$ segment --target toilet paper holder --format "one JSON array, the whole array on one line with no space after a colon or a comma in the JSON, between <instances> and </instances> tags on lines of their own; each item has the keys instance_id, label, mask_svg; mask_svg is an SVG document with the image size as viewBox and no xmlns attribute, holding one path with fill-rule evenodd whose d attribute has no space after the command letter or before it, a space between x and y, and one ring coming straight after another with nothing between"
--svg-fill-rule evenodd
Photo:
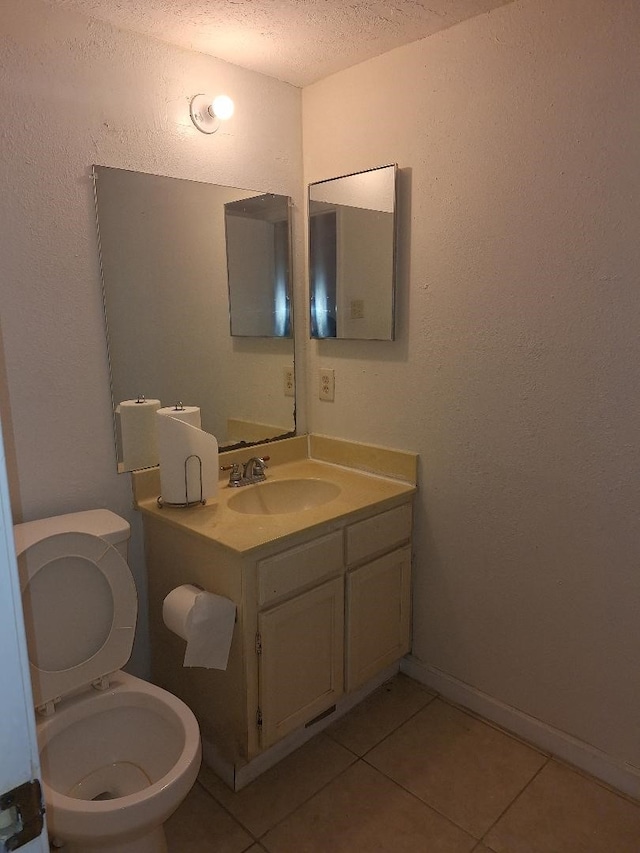
<instances>
[{"instance_id":1,"label":"toilet paper holder","mask_svg":"<svg viewBox=\"0 0 640 853\"><path fill-rule=\"evenodd\" d=\"M190 582L189 585L194 587L198 589L200 591L204 592L206 591L204 587L199 584L194 582ZM237 610L236 611L236 612L234 620L234 624L237 624L238 619Z\"/></svg>"},{"instance_id":2,"label":"toilet paper holder","mask_svg":"<svg viewBox=\"0 0 640 853\"><path fill-rule=\"evenodd\" d=\"M184 464L185 502L171 502L163 500L162 496L157 497L157 504L159 508L167 507L182 508L189 508L198 505L206 505L206 500L203 496L203 469L201 457L196 454L192 454L186 457ZM198 466L198 473L200 488L200 498L190 501L188 499L189 492L188 469L189 461L193 459L197 460Z\"/></svg>"}]
</instances>

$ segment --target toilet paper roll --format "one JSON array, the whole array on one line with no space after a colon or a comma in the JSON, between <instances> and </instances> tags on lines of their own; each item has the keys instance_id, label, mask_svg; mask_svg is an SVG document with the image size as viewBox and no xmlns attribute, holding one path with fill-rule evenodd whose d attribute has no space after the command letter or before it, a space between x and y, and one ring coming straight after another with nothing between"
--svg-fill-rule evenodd
<instances>
[{"instance_id":1,"label":"toilet paper roll","mask_svg":"<svg viewBox=\"0 0 640 853\"><path fill-rule=\"evenodd\" d=\"M159 408L157 413L161 415L167 415L189 424L199 429L201 428L201 415L200 408L196 406L185 406L178 408L172 406L168 407ZM177 406L182 405L178 403Z\"/></svg>"},{"instance_id":2,"label":"toilet paper roll","mask_svg":"<svg viewBox=\"0 0 640 853\"><path fill-rule=\"evenodd\" d=\"M115 410L120 418L120 431L122 443L122 466L125 471L129 471L156 466L159 462L156 428L156 413L160 408L160 401L155 399L126 400L121 402Z\"/></svg>"},{"instance_id":3,"label":"toilet paper roll","mask_svg":"<svg viewBox=\"0 0 640 853\"><path fill-rule=\"evenodd\" d=\"M186 584L173 589L165 598L163 604L163 620L168 629L187 641L187 646L183 666L188 667L202 667L226 670L235 622L236 606L231 600L202 590L194 585Z\"/></svg>"},{"instance_id":4,"label":"toilet paper roll","mask_svg":"<svg viewBox=\"0 0 640 853\"><path fill-rule=\"evenodd\" d=\"M218 445L216 437L179 419L162 414L160 409L156 415L157 434L160 466L161 496L164 503L180 504L213 499L217 496L219 471L218 458Z\"/></svg>"}]
</instances>

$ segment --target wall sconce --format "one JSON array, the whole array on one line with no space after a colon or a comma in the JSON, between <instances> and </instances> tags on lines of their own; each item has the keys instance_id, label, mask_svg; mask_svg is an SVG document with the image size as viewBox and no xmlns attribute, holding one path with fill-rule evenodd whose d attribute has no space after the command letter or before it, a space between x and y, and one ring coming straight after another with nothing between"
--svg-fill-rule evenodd
<instances>
[{"instance_id":1,"label":"wall sconce","mask_svg":"<svg viewBox=\"0 0 640 853\"><path fill-rule=\"evenodd\" d=\"M206 134L214 134L219 128L222 120L226 120L232 116L234 111L234 102L228 95L219 95L214 98L203 94L198 94L192 98L190 105L190 116L197 129Z\"/></svg>"}]
</instances>

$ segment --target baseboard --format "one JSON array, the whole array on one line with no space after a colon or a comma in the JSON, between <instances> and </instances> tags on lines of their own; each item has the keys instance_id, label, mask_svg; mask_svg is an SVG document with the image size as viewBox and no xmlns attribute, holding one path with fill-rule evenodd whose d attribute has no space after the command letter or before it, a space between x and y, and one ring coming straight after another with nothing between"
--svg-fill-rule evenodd
<instances>
[{"instance_id":1,"label":"baseboard","mask_svg":"<svg viewBox=\"0 0 640 853\"><path fill-rule=\"evenodd\" d=\"M483 692L411 656L402 659L400 668L402 672L453 702L463 706L541 749L592 775L612 787L636 799L640 799L640 770L570 735L518 710Z\"/></svg>"},{"instance_id":2,"label":"baseboard","mask_svg":"<svg viewBox=\"0 0 640 853\"><path fill-rule=\"evenodd\" d=\"M204 763L232 790L238 791L293 752L313 737L344 715L385 682L394 676L399 671L399 662L396 661L356 691L345 695L339 699L333 712L307 728L299 729L256 756L251 761L234 764L222 756L215 745L203 737L202 742Z\"/></svg>"}]
</instances>

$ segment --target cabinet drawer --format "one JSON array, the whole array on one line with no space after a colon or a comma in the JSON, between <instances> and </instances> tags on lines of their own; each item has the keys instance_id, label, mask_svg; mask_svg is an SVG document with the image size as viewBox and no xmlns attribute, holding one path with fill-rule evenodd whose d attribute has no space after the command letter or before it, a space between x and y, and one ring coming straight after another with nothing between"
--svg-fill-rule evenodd
<instances>
[{"instance_id":1,"label":"cabinet drawer","mask_svg":"<svg viewBox=\"0 0 640 853\"><path fill-rule=\"evenodd\" d=\"M374 555L393 548L410 539L412 522L412 505L408 503L347 527L347 564L351 565Z\"/></svg>"},{"instance_id":2,"label":"cabinet drawer","mask_svg":"<svg viewBox=\"0 0 640 853\"><path fill-rule=\"evenodd\" d=\"M335 574L343 569L343 540L341 531L337 531L258 562L258 603L261 607L279 599L299 589L319 582Z\"/></svg>"}]
</instances>

